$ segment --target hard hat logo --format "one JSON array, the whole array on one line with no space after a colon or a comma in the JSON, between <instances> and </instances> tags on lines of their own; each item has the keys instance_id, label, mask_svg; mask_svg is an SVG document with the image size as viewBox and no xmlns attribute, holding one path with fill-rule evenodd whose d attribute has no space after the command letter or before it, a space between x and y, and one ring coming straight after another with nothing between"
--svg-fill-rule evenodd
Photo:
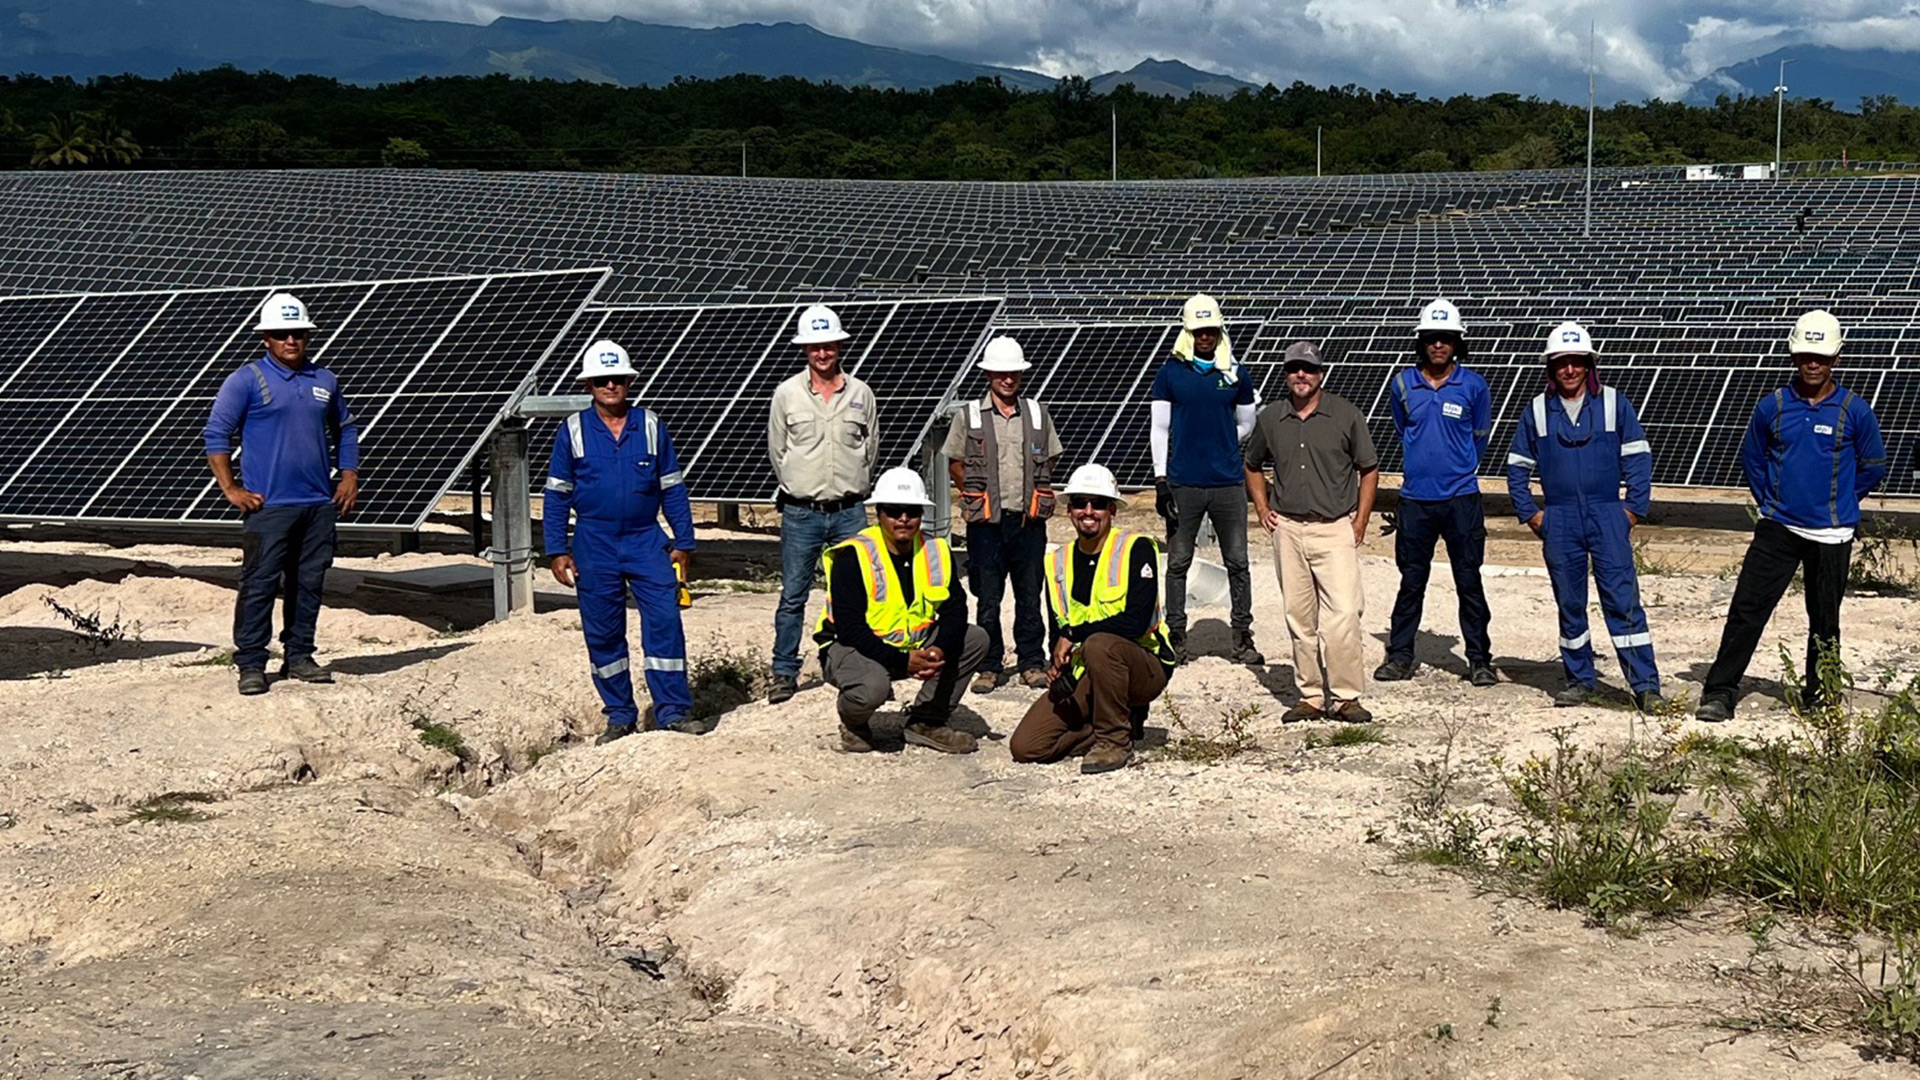
<instances>
[{"instance_id":1,"label":"hard hat logo","mask_svg":"<svg viewBox=\"0 0 1920 1080\"><path fill-rule=\"evenodd\" d=\"M832 328L831 320L824 318L816 318L810 321L810 329L817 331L826 331Z\"/></svg>"},{"instance_id":2,"label":"hard hat logo","mask_svg":"<svg viewBox=\"0 0 1920 1080\"><path fill-rule=\"evenodd\" d=\"M1429 318L1435 322L1445 322L1450 320L1451 313L1443 309L1436 309L1429 312Z\"/></svg>"},{"instance_id":3,"label":"hard hat logo","mask_svg":"<svg viewBox=\"0 0 1920 1080\"><path fill-rule=\"evenodd\" d=\"M1583 336L1579 330L1565 330L1560 333L1560 341L1563 343L1579 343Z\"/></svg>"},{"instance_id":4,"label":"hard hat logo","mask_svg":"<svg viewBox=\"0 0 1920 1080\"><path fill-rule=\"evenodd\" d=\"M1807 331L1802 334L1802 339L1809 342L1826 341L1826 334L1822 331Z\"/></svg>"},{"instance_id":5,"label":"hard hat logo","mask_svg":"<svg viewBox=\"0 0 1920 1080\"><path fill-rule=\"evenodd\" d=\"M291 320L301 318L304 314L298 305L292 304L288 304L281 307L281 314L282 318Z\"/></svg>"}]
</instances>

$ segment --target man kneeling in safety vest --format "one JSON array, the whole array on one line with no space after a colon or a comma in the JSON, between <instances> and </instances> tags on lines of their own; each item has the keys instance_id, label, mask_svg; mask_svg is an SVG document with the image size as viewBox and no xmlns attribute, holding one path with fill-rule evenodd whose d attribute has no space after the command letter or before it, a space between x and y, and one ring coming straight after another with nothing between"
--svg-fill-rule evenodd
<instances>
[{"instance_id":1,"label":"man kneeling in safety vest","mask_svg":"<svg viewBox=\"0 0 1920 1080\"><path fill-rule=\"evenodd\" d=\"M1122 504L1111 471L1094 463L1077 468L1064 491L1077 542L1057 548L1047 564L1047 583L1053 648L1050 691L1034 703L1010 739L1010 755L1018 762L1048 762L1083 752L1082 773L1101 773L1125 767L1143 731L1147 705L1165 690L1176 660L1162 626L1157 542L1149 535L1113 527L1114 510Z\"/></svg>"},{"instance_id":2,"label":"man kneeling in safety vest","mask_svg":"<svg viewBox=\"0 0 1920 1080\"><path fill-rule=\"evenodd\" d=\"M867 505L875 507L879 523L828 549L824 562L829 597L814 636L822 648L821 663L825 682L839 689L838 707L842 750L853 754L874 750L871 716L893 695L892 682L911 676L924 684L908 710L902 733L905 742L949 753L970 753L978 749L975 737L947 726L953 710L965 693L966 679L978 669L988 650L987 632L968 623L965 591L957 579L951 550L945 538L924 536L920 524L929 501L920 475L900 466L881 474Z\"/></svg>"}]
</instances>

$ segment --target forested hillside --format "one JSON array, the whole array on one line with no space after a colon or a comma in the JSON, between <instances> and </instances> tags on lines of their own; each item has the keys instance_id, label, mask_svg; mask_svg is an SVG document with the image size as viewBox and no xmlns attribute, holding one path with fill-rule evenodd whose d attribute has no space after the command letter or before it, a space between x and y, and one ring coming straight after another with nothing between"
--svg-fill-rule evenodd
<instances>
[{"instance_id":1,"label":"forested hillside","mask_svg":"<svg viewBox=\"0 0 1920 1080\"><path fill-rule=\"evenodd\" d=\"M1553 167L1584 161L1586 126L1582 108L1511 95L1438 99L1353 87L1270 86L1224 99L1154 97L1124 86L1102 96L1077 77L1046 91L1020 91L986 79L920 91L881 90L746 76L638 88L493 76L426 79L374 87L222 68L154 80L126 76L78 82L29 76L0 79L0 164L10 168L239 168L380 166L738 174L743 164L756 176L1003 180L1106 179L1111 124L1117 116L1121 178L1190 178L1313 173L1316 128L1323 129L1326 172L1356 173ZM1772 99L1722 98L1708 107L1661 102L1615 104L1599 113L1597 151L1601 165L1771 160L1775 113ZM1920 159L1920 109L1884 98L1863 100L1851 112L1819 99L1788 101L1785 124L1787 158Z\"/></svg>"}]
</instances>

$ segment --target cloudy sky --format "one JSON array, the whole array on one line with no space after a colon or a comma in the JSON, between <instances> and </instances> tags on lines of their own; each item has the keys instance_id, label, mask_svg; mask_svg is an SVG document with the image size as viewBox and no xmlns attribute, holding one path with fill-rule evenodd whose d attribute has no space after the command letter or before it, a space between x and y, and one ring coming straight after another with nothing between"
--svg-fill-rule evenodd
<instances>
[{"instance_id":1,"label":"cloudy sky","mask_svg":"<svg viewBox=\"0 0 1920 1080\"><path fill-rule=\"evenodd\" d=\"M1596 22L1601 98L1677 97L1696 80L1723 66L1789 46L1818 45L1920 52L1920 0L1320 0L843 0L825 5L817 0L321 0L372 7L391 14L484 23L498 16L601 19L617 15L642 21L700 27L775 21L805 22L831 34L964 60L1028 68L1055 75L1129 68L1146 56L1177 59L1259 83L1357 84L1428 93L1513 91L1567 99L1584 96L1588 25Z\"/></svg>"}]
</instances>

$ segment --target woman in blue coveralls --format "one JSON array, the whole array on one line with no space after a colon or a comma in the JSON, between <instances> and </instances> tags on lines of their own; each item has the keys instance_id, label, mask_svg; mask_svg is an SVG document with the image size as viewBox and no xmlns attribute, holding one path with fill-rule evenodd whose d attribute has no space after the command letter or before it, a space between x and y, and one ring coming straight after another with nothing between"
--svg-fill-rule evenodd
<instances>
[{"instance_id":1,"label":"woman in blue coveralls","mask_svg":"<svg viewBox=\"0 0 1920 1080\"><path fill-rule=\"evenodd\" d=\"M1552 698L1556 707L1585 704L1597 690L1587 608L1589 562L1609 633L1640 711L1653 712L1664 706L1646 615L1640 603L1630 534L1650 508L1651 450L1632 403L1613 388L1601 385L1595 371L1597 350L1585 329L1568 321L1549 334L1543 355L1548 371L1548 390L1534 397L1519 420L1508 458L1508 488L1516 516L1544 540L1545 558L1558 608L1560 650L1568 685ZM1529 482L1537 471L1545 507L1535 505Z\"/></svg>"},{"instance_id":2,"label":"woman in blue coveralls","mask_svg":"<svg viewBox=\"0 0 1920 1080\"><path fill-rule=\"evenodd\" d=\"M656 413L629 405L630 382L637 374L625 349L604 339L585 350L579 379L590 387L594 405L567 418L556 436L543 496L544 545L557 581L576 590L595 688L602 699L608 725L598 742L605 743L634 733L640 721L630 674L625 611L629 588L640 612L645 672L653 722L660 728L698 735L713 730L714 721L692 719L684 635L677 600L676 564L688 571L695 542L689 499L671 438ZM658 527L662 510L672 531L670 537ZM575 520L569 544L569 511Z\"/></svg>"}]
</instances>

